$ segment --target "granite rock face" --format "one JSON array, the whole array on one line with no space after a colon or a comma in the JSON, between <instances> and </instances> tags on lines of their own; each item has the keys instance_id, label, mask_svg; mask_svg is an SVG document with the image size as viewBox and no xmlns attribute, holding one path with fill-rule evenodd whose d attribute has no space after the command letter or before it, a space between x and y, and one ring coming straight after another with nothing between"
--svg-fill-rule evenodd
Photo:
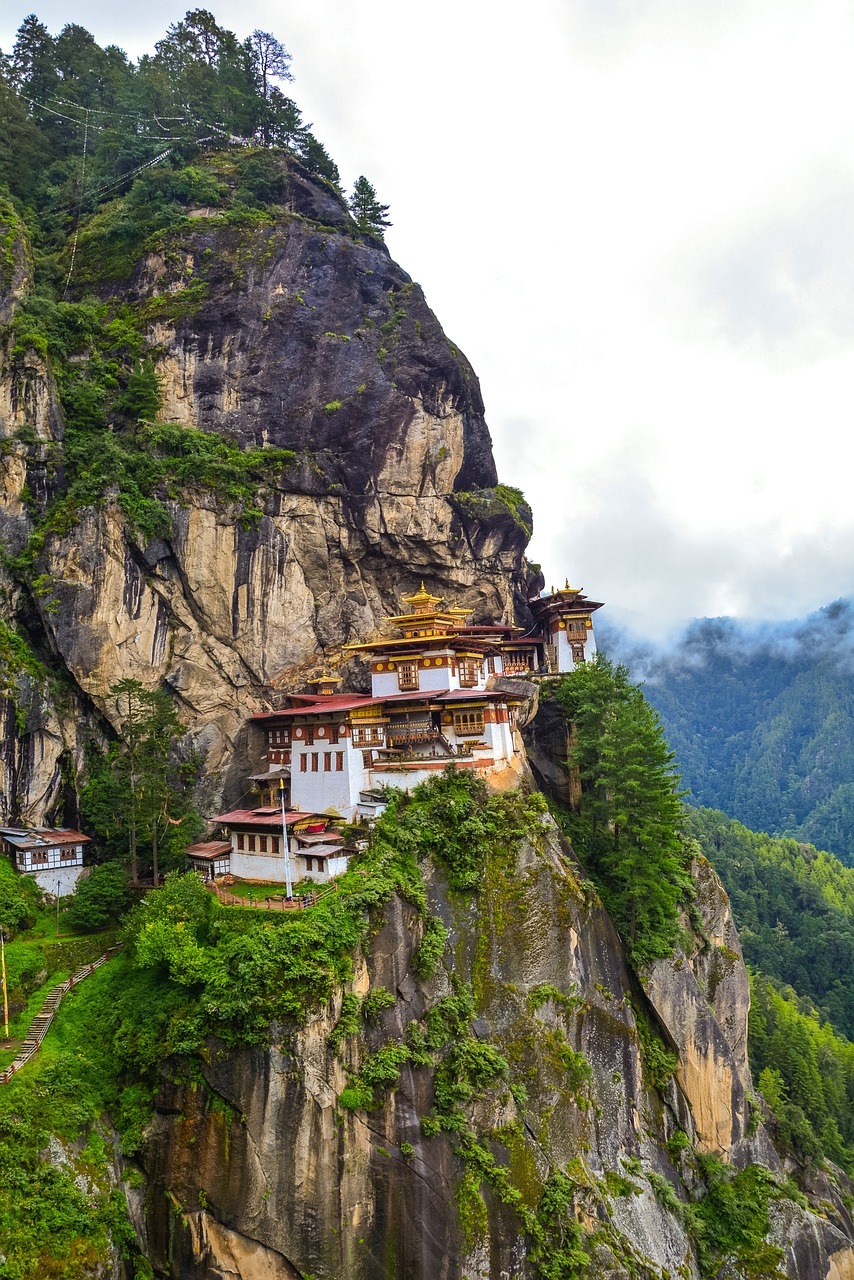
<instances>
[{"instance_id":1,"label":"granite rock face","mask_svg":"<svg viewBox=\"0 0 854 1280\"><path fill-rule=\"evenodd\" d=\"M85 725L116 726L108 688L126 676L173 690L179 715L206 756L210 800L243 792L242 728L248 715L269 705L269 681L300 687L313 667L337 663L342 645L375 633L423 578L430 590L473 609L476 620L524 618L529 574L523 557L531 514L495 497L496 473L477 380L465 358L449 343L419 288L390 258L382 242L356 236L341 199L291 162L282 161L287 193L278 220L250 218L247 225L199 215L168 237L168 249L145 251L128 279L95 285L103 300L143 316L148 347L162 381L162 420L222 435L242 447L267 445L293 451L293 459L260 487L252 520L233 503L193 487L160 495L171 517L171 534L146 545L131 528L113 494L46 538L26 585L0 573L4 610L62 674L69 698L86 711L60 733L62 753L77 760ZM64 420L51 368L39 351L20 350L8 324L0 333L0 544L10 556L20 553L62 474ZM60 781L20 766L12 792L3 792L0 818L55 816L62 798ZM28 251L21 238L0 304L0 318L8 322L26 291ZM37 760L52 756L58 712L53 706L42 725L28 723L22 755Z\"/></svg>"},{"instance_id":2,"label":"granite rock face","mask_svg":"<svg viewBox=\"0 0 854 1280\"><path fill-rule=\"evenodd\" d=\"M508 1084L479 1092L464 1107L466 1127L508 1172L528 1208L537 1207L549 1174L562 1169L572 1181L574 1211L585 1228L589 1265L581 1274L699 1277L698 1258L682 1217L661 1193L664 1186L684 1205L700 1193L694 1153L711 1150L737 1167L762 1162L782 1179L780 1163L762 1126L749 1126L750 1077L743 1051L747 1015L746 974L739 958L705 1001L704 1015L674 1020L683 992L667 975L680 972L678 956L647 982L651 1005L631 977L609 918L587 888L570 851L547 816L540 836L524 843L515 861L495 858L478 895L449 894L436 871L428 873L430 905L450 930L444 965L428 983L414 977L410 963L422 929L411 906L392 898L365 955L357 956L351 989L359 996L380 985L394 994L395 1003L336 1056L328 1041L341 1008L340 993L298 1032L276 1035L269 1050L227 1051L213 1043L200 1080L182 1077L181 1062L168 1062L143 1153L150 1260L172 1280L267 1276L346 1280L466 1280L538 1276L529 1240L514 1209L485 1180L475 1179L484 1206L473 1215L465 1192L465 1169L452 1134L426 1136L420 1120L434 1109L435 1068L404 1064L398 1084L375 1111L346 1111L337 1099L366 1054L404 1037L408 1025L451 991L451 973L470 975L476 1001L474 1037L501 1052L511 1066ZM772 1230L783 1274L802 1280L849 1276L853 1258L851 1222L837 1194L818 1190L822 1217L788 1200L773 1201ZM680 1068L661 1092L651 1081L638 1030L638 1010L679 1048ZM710 883L708 867L695 868L705 924L735 940L726 900ZM709 973L684 958L698 992ZM589 1068L589 1078L567 1072L579 1053ZM671 1141L679 1131L691 1141L691 1153Z\"/></svg>"}]
</instances>

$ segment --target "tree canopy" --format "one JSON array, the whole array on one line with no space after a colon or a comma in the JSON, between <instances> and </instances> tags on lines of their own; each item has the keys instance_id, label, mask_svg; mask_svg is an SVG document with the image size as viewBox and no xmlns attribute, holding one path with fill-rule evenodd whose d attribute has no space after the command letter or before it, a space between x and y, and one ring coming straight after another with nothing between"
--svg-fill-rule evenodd
<instances>
[{"instance_id":1,"label":"tree canopy","mask_svg":"<svg viewBox=\"0 0 854 1280\"><path fill-rule=\"evenodd\" d=\"M84 932L101 929L111 923L116 923L130 905L131 900L127 871L117 862L107 862L93 868L89 873L78 881L73 895L65 910L65 923L73 932Z\"/></svg>"},{"instance_id":2,"label":"tree canopy","mask_svg":"<svg viewBox=\"0 0 854 1280\"><path fill-rule=\"evenodd\" d=\"M348 203L352 214L360 230L367 233L382 236L384 229L392 225L387 217L389 206L378 201L375 189L363 174L357 179Z\"/></svg>"},{"instance_id":3,"label":"tree canopy","mask_svg":"<svg viewBox=\"0 0 854 1280\"><path fill-rule=\"evenodd\" d=\"M113 686L109 693L116 700L121 720L121 738L101 759L93 761L81 801L86 818L114 856L127 857L132 880L138 880L141 859L157 883L162 867L172 868L180 863L182 850L203 827L192 805L192 789L198 762L179 758L178 747L183 730L168 695L158 690L146 690L138 681L126 679Z\"/></svg>"},{"instance_id":4,"label":"tree canopy","mask_svg":"<svg viewBox=\"0 0 854 1280\"><path fill-rule=\"evenodd\" d=\"M277 146L289 148L311 172L337 186L338 169L282 87L292 81L291 55L278 35L255 28L245 39L219 24L209 10L193 9L171 25L152 51L133 63L117 46L100 47L85 27L69 23L55 37L34 13L24 18L11 51L0 55L0 186L6 185L12 195L37 213L49 243L58 244L75 229L79 208L90 213L99 203L124 193L136 174L154 162L181 169L202 147Z\"/></svg>"},{"instance_id":5,"label":"tree canopy","mask_svg":"<svg viewBox=\"0 0 854 1280\"><path fill-rule=\"evenodd\" d=\"M687 867L690 856L683 839L679 779L658 718L638 687L631 683L627 669L599 655L593 662L581 664L555 684L551 695L557 700L571 726L570 767L580 783L579 799L566 823L575 847L593 876L633 958L640 964L671 952L677 939L679 907L692 892Z\"/></svg>"},{"instance_id":6,"label":"tree canopy","mask_svg":"<svg viewBox=\"0 0 854 1280\"><path fill-rule=\"evenodd\" d=\"M850 677L854 612L849 601L838 601L800 623L766 624L759 630L733 619L705 619L694 623L674 649L655 653L617 633L604 637L608 653L645 677L647 695L660 714L671 745L676 751L694 804L722 810L751 828L807 841L834 853L845 862L854 863L854 691Z\"/></svg>"}]
</instances>

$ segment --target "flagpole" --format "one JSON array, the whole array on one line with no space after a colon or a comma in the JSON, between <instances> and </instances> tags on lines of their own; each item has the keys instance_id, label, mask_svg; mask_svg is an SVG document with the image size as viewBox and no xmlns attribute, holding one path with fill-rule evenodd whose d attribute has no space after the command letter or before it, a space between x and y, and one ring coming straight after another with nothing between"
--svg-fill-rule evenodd
<instances>
[{"instance_id":1,"label":"flagpole","mask_svg":"<svg viewBox=\"0 0 854 1280\"><path fill-rule=\"evenodd\" d=\"M4 930L0 927L0 966L2 969L2 984L4 1015L4 1035L7 1042L9 1038L8 1005L7 982L6 976L5 955L5 939Z\"/></svg>"},{"instance_id":2,"label":"flagpole","mask_svg":"<svg viewBox=\"0 0 854 1280\"><path fill-rule=\"evenodd\" d=\"M281 807L283 840L284 844L285 869L286 883L286 895L289 902L293 898L292 887L290 855L288 840L285 805L285 794L284 777L281 776L279 782L279 788Z\"/></svg>"}]
</instances>

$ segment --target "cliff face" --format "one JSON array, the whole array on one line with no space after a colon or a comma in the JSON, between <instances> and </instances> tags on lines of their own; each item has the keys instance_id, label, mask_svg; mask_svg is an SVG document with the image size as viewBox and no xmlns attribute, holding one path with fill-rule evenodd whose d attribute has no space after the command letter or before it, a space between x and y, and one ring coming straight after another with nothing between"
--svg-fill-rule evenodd
<instances>
[{"instance_id":1,"label":"cliff face","mask_svg":"<svg viewBox=\"0 0 854 1280\"><path fill-rule=\"evenodd\" d=\"M271 1049L232 1053L213 1043L200 1075L190 1078L177 1061L167 1065L145 1148L145 1227L151 1259L169 1278L292 1277L429 1280L515 1276L700 1276L696 1238L686 1206L703 1192L699 1161L705 1151L742 1170L758 1161L782 1180L782 1168L762 1125L750 1120L750 1078L744 1051L749 992L726 902L706 865L697 864L699 926L694 949L657 964L646 985L650 1003L629 975L616 934L548 817L539 833L523 844L516 859L496 854L478 895L450 894L436 871L428 873L430 904L450 929L444 964L428 983L412 974L412 957L422 929L413 908L395 898L380 919L366 955L357 955L352 990L359 995L383 986L395 1001L336 1054L328 1041L342 1008L340 995L296 1033L277 1031ZM375 1110L348 1111L338 1102L351 1070L361 1070L368 1055L403 1038L410 1023L428 1025L429 1011L453 994L451 974L471 975L474 998L471 1023L455 1033L458 1057L497 1050L510 1066L506 1079L464 1090L456 1131L427 1134L447 1085L450 1045L429 1065L403 1064L398 1084ZM824 1183L820 1216L784 1197L768 1203L770 1236L727 1262L730 1277L784 1274L804 1280L854 1276L854 1230L836 1189ZM570 1263L566 1235L573 1211L584 1228L578 1246L588 1258ZM676 1075L657 1070L653 1051L664 1043L680 1052ZM565 1199L555 1214L557 1188Z\"/></svg>"},{"instance_id":2,"label":"cliff face","mask_svg":"<svg viewBox=\"0 0 854 1280\"><path fill-rule=\"evenodd\" d=\"M172 687L181 716L205 754L214 796L232 779L235 793L244 790L241 728L248 715L264 706L268 681L299 682L348 642L374 632L418 582L492 620L524 612L528 512L495 495L496 474L477 381L466 361L447 340L420 292L378 241L357 236L340 199L290 161L280 160L282 201L276 215L232 217L207 208L189 210L180 227L138 246L121 269L105 258L84 227L73 286L108 303L108 315L132 316L162 382L161 420L220 435L243 448L274 446L294 455L259 482L253 511L191 482L162 486L157 495L169 516L169 535L146 539L133 529L114 490L50 529L26 574L0 579L7 610L60 671L75 715L67 726L45 686L39 713L8 663L7 682L15 706L27 708L27 743L5 749L7 780L0 817L40 818L58 806L62 793L61 759L82 763L80 724L115 719L107 690L122 677ZM64 420L52 359L28 345L9 325L0 337L0 538L8 555L20 554L63 484ZM10 321L26 293L28 249L20 227L0 306L0 320Z\"/></svg>"}]
</instances>

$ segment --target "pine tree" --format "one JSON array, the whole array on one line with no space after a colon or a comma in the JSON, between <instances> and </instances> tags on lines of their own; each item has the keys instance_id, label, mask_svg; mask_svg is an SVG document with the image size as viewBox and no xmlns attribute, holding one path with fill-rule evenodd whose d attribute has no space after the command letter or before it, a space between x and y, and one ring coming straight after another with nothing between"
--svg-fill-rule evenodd
<instances>
[{"instance_id":1,"label":"pine tree","mask_svg":"<svg viewBox=\"0 0 854 1280\"><path fill-rule=\"evenodd\" d=\"M311 127L303 121L301 111L294 101L282 94L278 87L273 87L270 92L262 125L263 140L268 145L281 146L297 152L304 149L307 135Z\"/></svg>"},{"instance_id":2,"label":"pine tree","mask_svg":"<svg viewBox=\"0 0 854 1280\"><path fill-rule=\"evenodd\" d=\"M280 42L270 33L255 29L246 42L257 88L266 101L269 97L273 87L269 83L272 78L291 82L293 78L289 65L291 56Z\"/></svg>"},{"instance_id":3,"label":"pine tree","mask_svg":"<svg viewBox=\"0 0 854 1280\"><path fill-rule=\"evenodd\" d=\"M576 819L569 823L579 851L600 885L601 893L636 962L643 963L671 952L677 937L679 908L692 889L687 870L688 854L681 834L682 816L678 777L657 716L639 689L631 684L626 667L614 666L600 654L594 662L580 665L557 686L556 696L573 728L570 768L576 771L581 784Z\"/></svg>"},{"instance_id":4,"label":"pine tree","mask_svg":"<svg viewBox=\"0 0 854 1280\"><path fill-rule=\"evenodd\" d=\"M338 187L340 176L338 167L329 155L322 143L307 130L303 136L300 157L309 172L324 178L334 186Z\"/></svg>"},{"instance_id":5,"label":"pine tree","mask_svg":"<svg viewBox=\"0 0 854 1280\"><path fill-rule=\"evenodd\" d=\"M17 31L10 62L10 79L15 88L39 101L55 91L57 80L55 57L55 41L34 13L26 17Z\"/></svg>"},{"instance_id":6,"label":"pine tree","mask_svg":"<svg viewBox=\"0 0 854 1280\"><path fill-rule=\"evenodd\" d=\"M352 214L360 231L364 233L382 236L384 228L393 225L386 217L390 207L379 202L374 188L363 174L357 179L348 203Z\"/></svg>"},{"instance_id":7,"label":"pine tree","mask_svg":"<svg viewBox=\"0 0 854 1280\"><path fill-rule=\"evenodd\" d=\"M115 847L127 847L132 881L138 881L140 847L147 846L150 851L154 883L158 883L160 858L165 849L171 853L175 832L179 843L186 844L199 831L198 817L190 804L190 786L175 761L176 746L183 730L167 693L145 689L138 681L126 678L111 688L121 720L121 743L115 745L99 767L94 767L82 797L84 812L97 833Z\"/></svg>"}]
</instances>

